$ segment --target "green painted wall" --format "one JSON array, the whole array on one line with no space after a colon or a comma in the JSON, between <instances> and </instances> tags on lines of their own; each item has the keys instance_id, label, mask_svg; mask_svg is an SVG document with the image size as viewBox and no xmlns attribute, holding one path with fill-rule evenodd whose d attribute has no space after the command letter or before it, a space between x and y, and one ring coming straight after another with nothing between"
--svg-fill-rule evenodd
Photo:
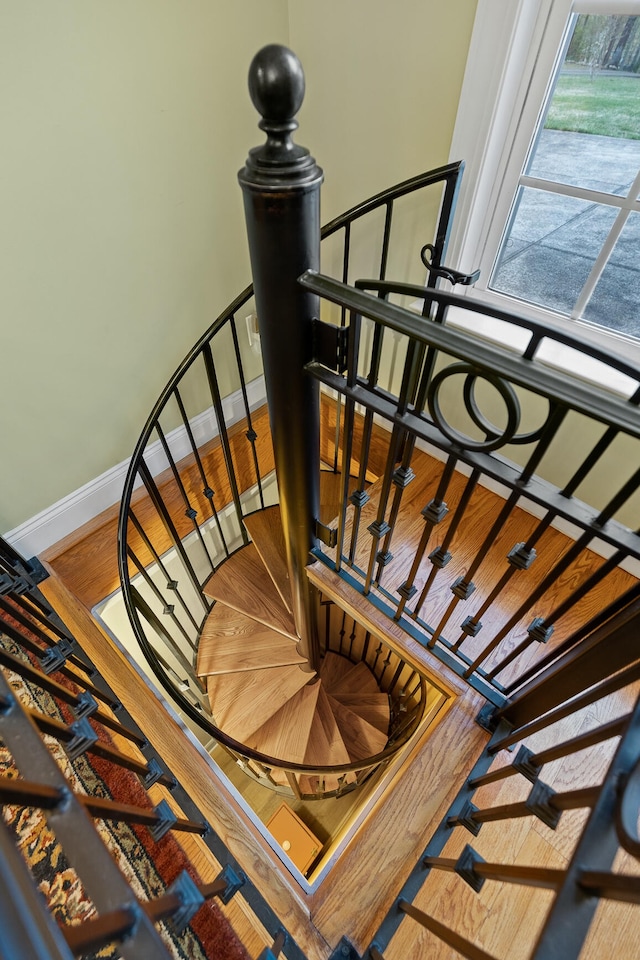
<instances>
[{"instance_id":1,"label":"green painted wall","mask_svg":"<svg viewBox=\"0 0 640 960\"><path fill-rule=\"evenodd\" d=\"M235 176L259 133L246 85L247 69L254 52L266 42L288 40L287 0L55 0L21 0L0 6L0 113L2 117L0 261L0 345L3 391L0 431L4 463L0 500L0 530L10 529L129 456L151 407L175 367L207 326L249 280L241 195Z\"/></svg>"},{"instance_id":2,"label":"green painted wall","mask_svg":"<svg viewBox=\"0 0 640 960\"><path fill-rule=\"evenodd\" d=\"M291 45L304 64L308 91L300 116L300 141L309 147L326 173L323 194L323 222L347 208L394 183L447 162L476 8L476 0L322 0L321 4L302 0L289 0Z\"/></svg>"},{"instance_id":3,"label":"green painted wall","mask_svg":"<svg viewBox=\"0 0 640 960\"><path fill-rule=\"evenodd\" d=\"M387 185L447 160L476 2L472 0L325 0L313 3L305 0L122 0L23 0L0 8L0 97L3 132L1 167L0 285L3 400L0 421L5 466L0 494L0 531L12 528L127 458L158 394L177 364L209 323L246 283L249 275L241 196L235 177L250 148L262 139L245 87L251 55L266 42L288 42L301 57L307 76L307 100L301 112L300 141L309 147L325 170L324 219Z\"/></svg>"}]
</instances>

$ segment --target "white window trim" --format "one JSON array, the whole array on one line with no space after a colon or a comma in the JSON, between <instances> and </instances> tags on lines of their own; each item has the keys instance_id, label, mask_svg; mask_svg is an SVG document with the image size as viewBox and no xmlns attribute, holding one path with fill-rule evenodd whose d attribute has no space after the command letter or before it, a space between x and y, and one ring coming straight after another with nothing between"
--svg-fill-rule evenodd
<instances>
[{"instance_id":1,"label":"white window trim","mask_svg":"<svg viewBox=\"0 0 640 960\"><path fill-rule=\"evenodd\" d=\"M481 279L472 289L463 291L507 310L545 321L558 329L566 329L566 323L576 323L550 310L524 303L486 288L496 251L530 144L530 136L544 103L550 78L566 26L572 13L604 13L609 6L611 13L640 15L640 0L512 0L478 0L477 10L450 153L450 161L465 160L465 169L446 261L453 267L468 273L480 267ZM640 342L633 342L624 336L581 323L583 339L640 363ZM478 332L483 336L504 343L504 324L499 324L494 330L490 320Z\"/></svg>"}]
</instances>

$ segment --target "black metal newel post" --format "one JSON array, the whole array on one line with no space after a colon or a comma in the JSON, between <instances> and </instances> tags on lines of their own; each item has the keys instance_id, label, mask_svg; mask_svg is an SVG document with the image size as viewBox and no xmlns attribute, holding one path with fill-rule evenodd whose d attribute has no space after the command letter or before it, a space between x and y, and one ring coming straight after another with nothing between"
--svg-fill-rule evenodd
<instances>
[{"instance_id":1,"label":"black metal newel post","mask_svg":"<svg viewBox=\"0 0 640 960\"><path fill-rule=\"evenodd\" d=\"M298 125L294 118L304 97L304 75L298 58L284 46L268 45L253 58L249 73L249 89L254 105L263 118L258 125L268 134L264 144L251 150L245 166L238 175L243 192L256 305L259 321L271 428L296 627L300 638L299 649L313 667L317 666L318 652L316 612L305 570L315 538L314 520L319 514L319 386L303 373L303 366L312 359L312 322L320 310L318 297L303 290L296 280L307 269L319 270L320 231L319 200L323 173L305 148L295 145L290 137Z\"/></svg>"}]
</instances>

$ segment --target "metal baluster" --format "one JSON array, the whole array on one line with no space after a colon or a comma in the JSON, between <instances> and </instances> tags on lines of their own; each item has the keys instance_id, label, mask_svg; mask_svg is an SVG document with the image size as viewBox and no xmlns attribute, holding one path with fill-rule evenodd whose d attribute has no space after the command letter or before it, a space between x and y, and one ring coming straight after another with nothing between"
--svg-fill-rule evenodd
<instances>
[{"instance_id":1,"label":"metal baluster","mask_svg":"<svg viewBox=\"0 0 640 960\"><path fill-rule=\"evenodd\" d=\"M229 438L214 360L210 343L203 347L203 358L219 432L232 498L234 504L239 531L244 544L247 545L250 540L242 522L243 513Z\"/></svg>"},{"instance_id":2,"label":"metal baluster","mask_svg":"<svg viewBox=\"0 0 640 960\"><path fill-rule=\"evenodd\" d=\"M129 516L136 530L153 559L158 566L166 580L166 589L174 592L182 607L197 632L199 630L199 626L193 616L189 607L178 588L178 582L172 579L161 558L155 549L139 521L130 507Z\"/></svg>"},{"instance_id":3,"label":"metal baluster","mask_svg":"<svg viewBox=\"0 0 640 960\"><path fill-rule=\"evenodd\" d=\"M84 705L82 698L32 666L28 663L14 656L0 647L0 663L15 673L66 703L75 710L83 711ZM112 717L98 709L93 709L91 715L93 719L140 746L147 744L145 738L131 730ZM98 707L94 701L93 708Z\"/></svg>"},{"instance_id":4,"label":"metal baluster","mask_svg":"<svg viewBox=\"0 0 640 960\"><path fill-rule=\"evenodd\" d=\"M173 637L169 634L164 625L137 589L131 586L131 596L136 608L143 616L158 635L163 638L174 654L179 659L189 678L196 686L199 692L206 693L206 686L203 680L195 675L193 667L177 646ZM143 651L150 661L159 656L159 652L152 648L147 640L145 650L143 645Z\"/></svg>"},{"instance_id":5,"label":"metal baluster","mask_svg":"<svg viewBox=\"0 0 640 960\"><path fill-rule=\"evenodd\" d=\"M478 482L481 472L475 468L468 479L457 507L449 525L443 541L428 557L432 564L432 568L424 585L412 616L417 617L430 591L438 572L446 566L451 558L449 547L466 512L469 502Z\"/></svg>"},{"instance_id":6,"label":"metal baluster","mask_svg":"<svg viewBox=\"0 0 640 960\"><path fill-rule=\"evenodd\" d=\"M186 507L185 514L192 522L195 531L212 571L215 569L214 563L204 541L197 519L197 512L190 502L180 475L172 455L162 428L158 420L155 425L156 430L176 484Z\"/></svg>"},{"instance_id":7,"label":"metal baluster","mask_svg":"<svg viewBox=\"0 0 640 960\"><path fill-rule=\"evenodd\" d=\"M478 947L438 921L428 915L403 899L399 899L397 908L409 916L457 951L468 960L496 960L496 958Z\"/></svg>"},{"instance_id":8,"label":"metal baluster","mask_svg":"<svg viewBox=\"0 0 640 960\"><path fill-rule=\"evenodd\" d=\"M456 455L452 453L448 458L444 468L435 494L431 501L423 508L422 515L425 521L425 526L406 580L397 591L401 597L394 618L399 620L402 615L406 604L416 593L415 580L429 543L434 528L445 518L449 511L444 498L454 475L457 459ZM422 604L420 600L416 606L415 617Z\"/></svg>"},{"instance_id":9,"label":"metal baluster","mask_svg":"<svg viewBox=\"0 0 640 960\"><path fill-rule=\"evenodd\" d=\"M336 571L339 572L342 564L346 522L346 514L349 498L349 491L350 469L352 455L355 412L355 402L349 397L345 405L345 428L342 461L342 488L341 505L338 524L338 540L336 554ZM361 324L361 318L356 314L351 314L350 321L350 332L347 367L347 384L351 387L355 386L357 379L357 370L360 344Z\"/></svg>"},{"instance_id":10,"label":"metal baluster","mask_svg":"<svg viewBox=\"0 0 640 960\"><path fill-rule=\"evenodd\" d=\"M91 820L68 788L62 772L37 731L24 715L33 716L33 711L26 711L22 708L0 670L0 699L5 704L0 714L0 724L2 739L13 755L21 775L65 792L65 802L46 812L48 824L65 851L71 865L81 878L83 886L98 911L103 914L130 904L134 898L129 886L112 858L106 853L104 845ZM129 940L120 947L124 960L149 960L163 956L164 948L162 940L144 915ZM143 777L149 771L140 765Z\"/></svg>"},{"instance_id":11,"label":"metal baluster","mask_svg":"<svg viewBox=\"0 0 640 960\"><path fill-rule=\"evenodd\" d=\"M491 746L489 752L493 754L508 748L520 740L530 736L565 718L583 707L588 706L609 695L640 679L640 663L638 665L624 669L617 674L598 684L585 693L574 698L570 704L564 704L549 711L543 716L520 725L500 740Z\"/></svg>"},{"instance_id":12,"label":"metal baluster","mask_svg":"<svg viewBox=\"0 0 640 960\"><path fill-rule=\"evenodd\" d=\"M203 594L200 582L198 578L160 492L145 462L141 461L139 469L140 475L155 509L163 523L168 536L179 557L205 611L209 611L210 604Z\"/></svg>"},{"instance_id":13,"label":"metal baluster","mask_svg":"<svg viewBox=\"0 0 640 960\"><path fill-rule=\"evenodd\" d=\"M223 534L219 518L217 509L214 503L215 493L210 484L206 475L198 447L196 445L190 423L187 417L186 412L178 387L174 388L174 395L179 407L183 421L197 465L203 486L203 494L209 503L212 517L216 525L226 556L229 556L226 540Z\"/></svg>"},{"instance_id":14,"label":"metal baluster","mask_svg":"<svg viewBox=\"0 0 640 960\"><path fill-rule=\"evenodd\" d=\"M173 605L168 603L142 563L137 557L131 547L127 547L127 555L152 591L157 600L163 605L162 613L169 616L174 624L178 629L195 654L197 647L191 639L175 614ZM170 642L173 649L177 656L184 658L184 654L172 637ZM185 659L185 665L189 662ZM167 638L171 635L166 634Z\"/></svg>"},{"instance_id":15,"label":"metal baluster","mask_svg":"<svg viewBox=\"0 0 640 960\"><path fill-rule=\"evenodd\" d=\"M379 541L389 531L389 526L385 519L386 510L397 456L403 436L403 429L394 424L388 451L386 467L379 498L379 503L376 520L367 528L372 538L369 560L364 589L365 596L369 593L372 585L374 567L377 557Z\"/></svg>"},{"instance_id":16,"label":"metal baluster","mask_svg":"<svg viewBox=\"0 0 640 960\"><path fill-rule=\"evenodd\" d=\"M114 708L118 706L118 701L101 690L91 683L84 677L80 676L69 668L62 664L51 672L62 674L96 698L100 700L108 706ZM34 642L22 634L11 624L0 618L0 623L3 631L13 640L40 660L45 656L46 652Z\"/></svg>"},{"instance_id":17,"label":"metal baluster","mask_svg":"<svg viewBox=\"0 0 640 960\"><path fill-rule=\"evenodd\" d=\"M495 636L487 648L483 650L477 662L483 660L504 638L516 625L532 606L538 602L557 580L582 553L597 534L597 528L602 527L607 521L634 492L640 480L640 469L621 489L593 522L591 528L585 531L552 568L547 575L532 592ZM548 626L543 618L535 618L529 629L534 638L548 639L550 635ZM466 671L465 676L471 675L473 665Z\"/></svg>"},{"instance_id":18,"label":"metal baluster","mask_svg":"<svg viewBox=\"0 0 640 960\"><path fill-rule=\"evenodd\" d=\"M469 786L475 790L481 787L522 773L525 764L527 780L535 777L544 765L595 745L622 734L631 718L632 714L627 714L618 719L602 725L596 729L574 737L538 753L534 753L524 746L511 765L499 768L481 776L468 780Z\"/></svg>"},{"instance_id":19,"label":"metal baluster","mask_svg":"<svg viewBox=\"0 0 640 960\"><path fill-rule=\"evenodd\" d=\"M522 686L543 669L558 659L573 647L620 613L631 603L640 597L640 584L636 584L605 608L601 610L590 620L584 624L569 637L517 677L512 683L504 687L504 693L508 696L512 694L515 689Z\"/></svg>"},{"instance_id":20,"label":"metal baluster","mask_svg":"<svg viewBox=\"0 0 640 960\"><path fill-rule=\"evenodd\" d=\"M247 430L245 435L251 446L255 473L261 507L263 510L265 506L262 483L256 447L257 434L253 428L249 403L248 399L241 355L239 347L235 317L232 313L230 320L232 334L236 359L239 375L245 413L245 417L247 422Z\"/></svg>"},{"instance_id":21,"label":"metal baluster","mask_svg":"<svg viewBox=\"0 0 640 960\"><path fill-rule=\"evenodd\" d=\"M135 773L144 778L148 776L151 772L147 764L138 761L110 746L97 740L97 736L94 732L96 739L86 743L85 749L90 753L110 761ZM79 735L73 725L68 725L63 722L48 716L34 709L25 708L24 712L31 718L39 730L54 737L64 743L68 744L77 739ZM173 786L174 781L172 777L164 774L157 781L168 787ZM87 731L87 739L89 739L89 731ZM87 729L84 725L82 729Z\"/></svg>"},{"instance_id":22,"label":"metal baluster","mask_svg":"<svg viewBox=\"0 0 640 960\"><path fill-rule=\"evenodd\" d=\"M333 473L339 472L339 458L341 426L341 398L339 394L336 398L336 415L334 445L334 452ZM344 228L343 260L342 271L342 283L348 283L348 279L350 255L351 224L347 223ZM346 316L347 310L344 304L341 308L341 327L346 326Z\"/></svg>"}]
</instances>

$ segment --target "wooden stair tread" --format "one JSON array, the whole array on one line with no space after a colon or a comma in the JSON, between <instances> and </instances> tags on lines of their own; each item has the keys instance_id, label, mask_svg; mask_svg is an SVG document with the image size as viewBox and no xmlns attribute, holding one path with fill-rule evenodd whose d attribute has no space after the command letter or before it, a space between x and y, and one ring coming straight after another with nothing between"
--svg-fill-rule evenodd
<instances>
[{"instance_id":1,"label":"wooden stair tread","mask_svg":"<svg viewBox=\"0 0 640 960\"><path fill-rule=\"evenodd\" d=\"M247 672L209 676L207 680L208 693L215 724L232 737L242 743L257 730L293 696L315 676L303 671L297 666L288 665Z\"/></svg>"},{"instance_id":2,"label":"wooden stair tread","mask_svg":"<svg viewBox=\"0 0 640 960\"><path fill-rule=\"evenodd\" d=\"M294 694L278 711L247 739L247 745L275 758L295 763L303 763L306 753L312 724L314 719L321 683L317 682L303 687Z\"/></svg>"},{"instance_id":3,"label":"wooden stair tread","mask_svg":"<svg viewBox=\"0 0 640 960\"><path fill-rule=\"evenodd\" d=\"M323 685L319 685L320 689L318 695L315 715L311 726L304 763L311 765L339 765L349 763L351 759L344 743L333 711ZM316 793L319 778L318 774L300 777L300 786L304 793ZM325 778L324 789L330 791L337 789L339 785L339 776L328 774Z\"/></svg>"},{"instance_id":4,"label":"wooden stair tread","mask_svg":"<svg viewBox=\"0 0 640 960\"><path fill-rule=\"evenodd\" d=\"M342 677L332 684L328 691L332 696L341 695L349 695L376 694L380 692L377 682L369 667L362 661L351 666L351 669L344 673Z\"/></svg>"},{"instance_id":5,"label":"wooden stair tread","mask_svg":"<svg viewBox=\"0 0 640 960\"><path fill-rule=\"evenodd\" d=\"M297 641L294 622L261 559L256 546L252 543L236 552L217 569L205 583L203 590L206 596L219 601L236 610Z\"/></svg>"},{"instance_id":6,"label":"wooden stair tread","mask_svg":"<svg viewBox=\"0 0 640 960\"><path fill-rule=\"evenodd\" d=\"M317 701L315 717L310 732L307 749L304 759L305 763L313 764L334 765L349 763L350 759L330 704L329 698L322 684Z\"/></svg>"},{"instance_id":7,"label":"wooden stair tread","mask_svg":"<svg viewBox=\"0 0 640 960\"><path fill-rule=\"evenodd\" d=\"M301 664L307 661L298 654L294 640L217 601L205 622L199 643L196 670L198 676L245 671L292 664Z\"/></svg>"},{"instance_id":8,"label":"wooden stair tread","mask_svg":"<svg viewBox=\"0 0 640 960\"><path fill-rule=\"evenodd\" d=\"M348 659L338 654L328 651L321 661L319 673L326 690L331 691L332 687L340 681L353 665Z\"/></svg>"},{"instance_id":9,"label":"wooden stair tread","mask_svg":"<svg viewBox=\"0 0 640 960\"><path fill-rule=\"evenodd\" d=\"M344 742L351 759L355 761L367 759L383 750L387 743L388 736L375 727L331 696L327 696Z\"/></svg>"},{"instance_id":10,"label":"wooden stair tread","mask_svg":"<svg viewBox=\"0 0 640 960\"><path fill-rule=\"evenodd\" d=\"M374 726L384 734L388 734L390 715L389 698L387 694L381 692L376 694L360 694L332 695L336 700Z\"/></svg>"},{"instance_id":11,"label":"wooden stair tread","mask_svg":"<svg viewBox=\"0 0 640 960\"><path fill-rule=\"evenodd\" d=\"M285 541L281 518L280 506L276 505L256 512L242 520L278 592L288 611L292 614L291 592L286 555Z\"/></svg>"}]
</instances>

